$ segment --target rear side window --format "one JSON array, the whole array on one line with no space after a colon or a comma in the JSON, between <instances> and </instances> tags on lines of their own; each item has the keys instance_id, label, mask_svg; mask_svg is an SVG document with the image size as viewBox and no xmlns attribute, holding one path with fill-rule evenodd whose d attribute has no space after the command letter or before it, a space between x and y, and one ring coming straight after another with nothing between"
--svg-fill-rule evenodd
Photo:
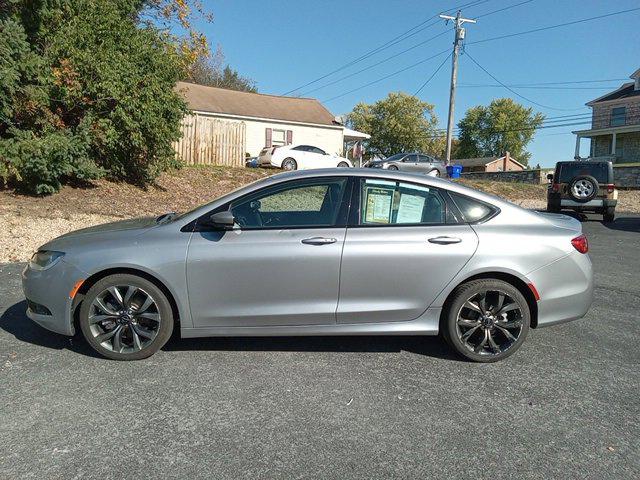
<instances>
[{"instance_id":1,"label":"rear side window","mask_svg":"<svg viewBox=\"0 0 640 480\"><path fill-rule=\"evenodd\" d=\"M559 172L558 177L558 183L568 183L572 181L572 179L578 176L588 175L593 177L600 183L608 183L608 164L604 163L575 162L573 163L562 164L558 165Z\"/></svg>"},{"instance_id":2,"label":"rear side window","mask_svg":"<svg viewBox=\"0 0 640 480\"><path fill-rule=\"evenodd\" d=\"M496 209L484 203L462 195L450 191L449 194L464 217L465 221L471 223L485 220L495 213Z\"/></svg>"},{"instance_id":3,"label":"rear side window","mask_svg":"<svg viewBox=\"0 0 640 480\"><path fill-rule=\"evenodd\" d=\"M441 195L437 190L424 186L407 183L373 179L366 179L361 183L360 225L417 225L440 224L446 223L447 214L446 203Z\"/></svg>"}]
</instances>

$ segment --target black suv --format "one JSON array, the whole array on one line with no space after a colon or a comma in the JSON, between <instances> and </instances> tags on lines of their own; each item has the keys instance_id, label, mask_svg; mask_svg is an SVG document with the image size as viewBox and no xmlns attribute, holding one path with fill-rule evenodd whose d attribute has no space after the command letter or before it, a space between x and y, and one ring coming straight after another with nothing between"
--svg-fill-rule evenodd
<instances>
[{"instance_id":1,"label":"black suv","mask_svg":"<svg viewBox=\"0 0 640 480\"><path fill-rule=\"evenodd\" d=\"M568 209L580 212L594 212L603 215L604 222L610 222L614 220L618 194L614 183L612 163L607 161L585 161L575 161L557 162L554 174L550 174L546 177L551 181L547 193L547 211L556 213L563 209Z\"/></svg>"}]
</instances>

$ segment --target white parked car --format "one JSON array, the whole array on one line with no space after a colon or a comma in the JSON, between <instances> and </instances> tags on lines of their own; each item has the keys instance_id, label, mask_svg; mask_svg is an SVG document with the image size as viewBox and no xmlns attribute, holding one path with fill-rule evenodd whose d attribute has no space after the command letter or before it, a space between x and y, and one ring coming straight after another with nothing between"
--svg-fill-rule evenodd
<instances>
[{"instance_id":1,"label":"white parked car","mask_svg":"<svg viewBox=\"0 0 640 480\"><path fill-rule=\"evenodd\" d=\"M349 167L354 167L348 159L327 153L320 148L308 145L286 145L288 146L265 147L260 153L258 157L258 166L271 166L288 170L304 170L322 168Z\"/></svg>"}]
</instances>

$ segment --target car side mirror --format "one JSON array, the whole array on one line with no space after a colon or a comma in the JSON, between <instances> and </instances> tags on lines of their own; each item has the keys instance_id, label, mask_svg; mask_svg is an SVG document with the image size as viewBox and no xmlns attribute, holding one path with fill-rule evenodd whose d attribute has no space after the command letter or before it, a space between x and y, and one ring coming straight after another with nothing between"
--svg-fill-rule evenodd
<instances>
[{"instance_id":1,"label":"car side mirror","mask_svg":"<svg viewBox=\"0 0 640 480\"><path fill-rule=\"evenodd\" d=\"M221 211L213 214L209 216L207 224L211 226L221 228L228 229L233 228L235 223L235 219L231 211Z\"/></svg>"},{"instance_id":2,"label":"car side mirror","mask_svg":"<svg viewBox=\"0 0 640 480\"><path fill-rule=\"evenodd\" d=\"M551 173L548 173L546 178L548 179L546 180L552 181L554 177L555 176Z\"/></svg>"}]
</instances>

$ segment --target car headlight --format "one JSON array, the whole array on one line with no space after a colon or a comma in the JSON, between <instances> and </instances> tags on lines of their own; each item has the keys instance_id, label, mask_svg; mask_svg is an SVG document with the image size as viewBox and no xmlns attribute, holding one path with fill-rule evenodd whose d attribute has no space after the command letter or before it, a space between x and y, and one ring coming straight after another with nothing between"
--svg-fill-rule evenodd
<instances>
[{"instance_id":1,"label":"car headlight","mask_svg":"<svg viewBox=\"0 0 640 480\"><path fill-rule=\"evenodd\" d=\"M64 256L64 252L50 251L38 251L34 253L29 262L30 268L34 270L45 270L52 267L54 265Z\"/></svg>"}]
</instances>

